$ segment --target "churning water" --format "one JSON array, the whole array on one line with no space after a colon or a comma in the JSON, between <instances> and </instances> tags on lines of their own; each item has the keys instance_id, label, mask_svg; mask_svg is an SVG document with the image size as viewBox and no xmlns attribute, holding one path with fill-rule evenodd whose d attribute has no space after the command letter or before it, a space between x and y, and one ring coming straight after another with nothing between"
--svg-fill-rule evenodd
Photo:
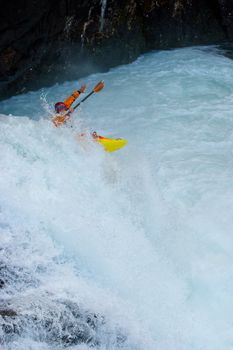
<instances>
[{"instance_id":1,"label":"churning water","mask_svg":"<svg viewBox=\"0 0 233 350\"><path fill-rule=\"evenodd\" d=\"M47 350L68 348L74 350L94 349L107 350L229 350L233 348L233 74L233 61L225 57L215 47L197 47L170 51L152 53L142 56L134 63L116 68L105 74L91 75L86 81L90 90L101 79L105 80L106 88L86 101L75 115L73 127L54 128L50 120L53 103L66 97L83 82L71 82L12 98L0 104L0 229L1 316L0 343L3 349L18 349ZM105 136L127 138L130 144L119 152L108 154L88 137L81 142L77 135L94 130Z\"/></svg>"}]
</instances>

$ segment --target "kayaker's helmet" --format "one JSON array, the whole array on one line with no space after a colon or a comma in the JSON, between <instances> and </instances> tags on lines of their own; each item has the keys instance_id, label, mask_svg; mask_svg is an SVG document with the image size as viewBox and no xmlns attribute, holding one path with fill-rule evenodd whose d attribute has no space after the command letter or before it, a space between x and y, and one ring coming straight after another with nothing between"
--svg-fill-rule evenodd
<instances>
[{"instance_id":1,"label":"kayaker's helmet","mask_svg":"<svg viewBox=\"0 0 233 350\"><path fill-rule=\"evenodd\" d=\"M57 102L54 107L57 114L58 113L68 110L67 109L66 105L62 102Z\"/></svg>"}]
</instances>

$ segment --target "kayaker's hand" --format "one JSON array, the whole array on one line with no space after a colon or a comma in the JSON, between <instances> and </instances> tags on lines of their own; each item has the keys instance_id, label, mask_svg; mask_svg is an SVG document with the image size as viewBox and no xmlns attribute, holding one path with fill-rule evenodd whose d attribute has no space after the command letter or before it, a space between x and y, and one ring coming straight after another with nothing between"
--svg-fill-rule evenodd
<instances>
[{"instance_id":1,"label":"kayaker's hand","mask_svg":"<svg viewBox=\"0 0 233 350\"><path fill-rule=\"evenodd\" d=\"M70 120L70 116L66 115L56 115L52 120L52 121L56 127L63 125L69 118Z\"/></svg>"},{"instance_id":2,"label":"kayaker's hand","mask_svg":"<svg viewBox=\"0 0 233 350\"><path fill-rule=\"evenodd\" d=\"M86 89L86 85L84 85L86 84L82 85L78 91L81 93L84 93Z\"/></svg>"},{"instance_id":3,"label":"kayaker's hand","mask_svg":"<svg viewBox=\"0 0 233 350\"><path fill-rule=\"evenodd\" d=\"M71 107L69 109L70 114L71 113L75 110Z\"/></svg>"}]
</instances>

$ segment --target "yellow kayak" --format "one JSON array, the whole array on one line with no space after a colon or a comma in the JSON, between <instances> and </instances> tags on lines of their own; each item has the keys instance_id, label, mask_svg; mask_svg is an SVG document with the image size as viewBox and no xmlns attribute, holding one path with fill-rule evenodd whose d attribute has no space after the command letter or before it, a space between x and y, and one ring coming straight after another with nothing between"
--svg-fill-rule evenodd
<instances>
[{"instance_id":1,"label":"yellow kayak","mask_svg":"<svg viewBox=\"0 0 233 350\"><path fill-rule=\"evenodd\" d=\"M109 138L104 137L99 135L95 132L94 131L91 135L94 141L99 142L97 143L101 144L105 151L109 152L113 152L118 150L124 147L128 142L127 140L119 138L115 139ZM82 138L86 136L86 134L82 134L78 136L79 141L80 140L82 140Z\"/></svg>"},{"instance_id":2,"label":"yellow kayak","mask_svg":"<svg viewBox=\"0 0 233 350\"><path fill-rule=\"evenodd\" d=\"M125 146L128 142L127 140L119 138L117 139L113 139L100 136L96 136L95 138L94 136L94 140L101 144L105 150L105 151L109 152L113 152L118 150Z\"/></svg>"}]
</instances>

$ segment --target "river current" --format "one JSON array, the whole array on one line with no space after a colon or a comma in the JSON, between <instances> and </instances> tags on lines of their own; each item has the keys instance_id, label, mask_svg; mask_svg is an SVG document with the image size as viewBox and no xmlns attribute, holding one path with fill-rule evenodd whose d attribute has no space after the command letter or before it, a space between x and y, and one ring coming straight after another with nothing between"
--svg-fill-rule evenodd
<instances>
[{"instance_id":1,"label":"river current","mask_svg":"<svg viewBox=\"0 0 233 350\"><path fill-rule=\"evenodd\" d=\"M95 74L79 81L68 82L14 97L0 103L0 277L3 285L0 291L0 345L5 350L51 350L68 348L74 350L231 350L233 346L233 128L233 61L223 55L221 49L210 46L155 52L141 56L131 64L117 67L104 74ZM73 127L55 128L51 122L53 103L63 100L83 83L87 83L88 91L102 78L105 82L105 89L89 98L73 116ZM95 131L104 136L127 138L128 145L117 152L108 154L88 136L83 141L77 135Z\"/></svg>"}]
</instances>

